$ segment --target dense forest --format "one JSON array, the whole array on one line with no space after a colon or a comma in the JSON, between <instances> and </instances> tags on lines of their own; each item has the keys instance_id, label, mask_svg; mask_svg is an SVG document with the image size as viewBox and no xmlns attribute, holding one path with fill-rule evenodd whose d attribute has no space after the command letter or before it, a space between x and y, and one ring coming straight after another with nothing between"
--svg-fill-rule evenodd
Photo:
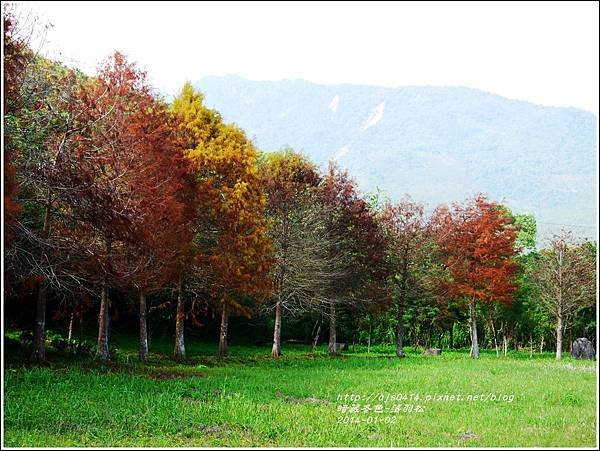
<instances>
[{"instance_id":1,"label":"dense forest","mask_svg":"<svg viewBox=\"0 0 600 451\"><path fill-rule=\"evenodd\" d=\"M553 350L559 359L576 337L588 337L596 346L596 243L579 239L565 230L553 237L545 248L537 246L535 216L517 213L481 193L429 212L409 195L394 200L382 192L362 193L349 173L332 162L326 171L292 148L262 153L237 125L226 123L218 112L205 106L203 95L189 83L168 103L150 86L146 73L119 51L101 63L94 77L41 56L29 46L30 33L7 8L3 13L4 41L4 238L4 327L20 330L31 345L30 360L44 363L49 341L106 361L111 359L111 330L139 335L139 359L147 361L154 336L170 337L175 360L186 359L186 340L215 340L217 357L226 359L229 341L272 344L272 357L280 357L282 341L291 340L317 344L327 341L330 354L357 345L395 344L397 357L405 357L404 347L467 348L476 359L480 348L494 349L499 357L512 349L525 349L531 353ZM59 331L68 338L53 338L49 331ZM396 167L395 174L401 179L404 168Z\"/></svg>"}]
</instances>

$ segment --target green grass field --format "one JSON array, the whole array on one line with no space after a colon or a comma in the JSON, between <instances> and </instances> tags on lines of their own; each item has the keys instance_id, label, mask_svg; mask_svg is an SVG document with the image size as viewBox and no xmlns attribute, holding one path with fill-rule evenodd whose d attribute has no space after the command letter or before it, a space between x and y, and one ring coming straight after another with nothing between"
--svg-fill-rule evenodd
<instances>
[{"instance_id":1,"label":"green grass field","mask_svg":"<svg viewBox=\"0 0 600 451\"><path fill-rule=\"evenodd\" d=\"M114 360L110 365L97 365L89 357L72 360L50 355L55 362L44 368L30 368L7 358L4 375L4 446L32 446L270 446L487 447L593 447L596 443L596 363L571 360L555 361L552 354L515 353L499 358L492 352L485 352L477 362L470 359L467 351L444 352L441 357L427 357L411 349L403 361L393 357L393 348L372 348L368 354L363 347L336 357L327 357L324 348L313 354L306 345L283 346L284 355L277 360L270 358L268 347L237 346L232 342L229 359L223 364L214 359L215 344L188 344L189 361L178 365L168 359L171 343L154 342L150 363L144 367L136 361L136 341L125 337L116 338Z\"/></svg>"}]
</instances>

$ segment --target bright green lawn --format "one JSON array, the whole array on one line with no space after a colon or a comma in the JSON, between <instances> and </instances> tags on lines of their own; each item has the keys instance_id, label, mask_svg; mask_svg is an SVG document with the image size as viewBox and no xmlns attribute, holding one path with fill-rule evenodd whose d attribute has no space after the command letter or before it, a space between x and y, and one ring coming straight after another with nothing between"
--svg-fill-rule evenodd
<instances>
[{"instance_id":1,"label":"bright green lawn","mask_svg":"<svg viewBox=\"0 0 600 451\"><path fill-rule=\"evenodd\" d=\"M227 364L219 364L212 356L215 346L211 344L188 344L190 360L182 365L176 365L164 356L172 349L170 343L154 343L155 352L146 368L136 362L135 340L116 339L115 363L107 366L97 365L86 358L72 363L61 360L47 368L31 368L8 362L4 374L4 406L5 446L377 446L381 447L436 446L502 446L511 447L548 446L591 447L596 445L596 362L582 362L568 359L556 363L551 354L529 356L515 353L507 358L496 358L495 353L485 352L478 361L471 360L466 352L444 352L441 357L426 357L410 350L406 359L393 358L393 348L378 348L367 354L364 349L333 358L326 356L323 349L314 355L306 346L283 346L284 356L276 361L268 357L268 347L232 346ZM444 401L426 400L426 395L479 395L513 396L513 401ZM339 395L361 395L360 407L383 404L384 413L344 413L338 410L354 402L337 400ZM365 398L380 395L407 394L407 399L383 402ZM391 413L395 405L421 407L423 411Z\"/></svg>"}]
</instances>

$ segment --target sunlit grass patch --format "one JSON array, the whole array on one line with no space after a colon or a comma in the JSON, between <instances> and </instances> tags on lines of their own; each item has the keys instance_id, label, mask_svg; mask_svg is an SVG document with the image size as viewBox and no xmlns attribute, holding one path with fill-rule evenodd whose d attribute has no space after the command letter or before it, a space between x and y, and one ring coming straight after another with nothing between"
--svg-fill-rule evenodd
<instances>
[{"instance_id":1,"label":"sunlit grass patch","mask_svg":"<svg viewBox=\"0 0 600 451\"><path fill-rule=\"evenodd\" d=\"M103 366L86 359L74 361L62 360L42 369L10 363L5 370L5 446L421 446L594 446L596 413L596 362L565 360L558 362L549 354L530 359L526 353L497 358L494 352L484 352L477 362L469 358L467 351L444 351L440 357L425 357L420 351L409 349L405 359L395 359L392 347L371 352L361 349L330 358L322 347L313 353L309 346L285 345L283 357L270 359L268 347L232 346L232 356L222 363L212 359L213 343L190 344L188 361L178 364L167 355L155 351L168 348L168 343L155 348L147 366L124 356L135 353L135 339L122 341L114 362ZM381 404L383 412L361 411L368 404L372 409ZM359 403L358 414L343 409Z\"/></svg>"}]
</instances>

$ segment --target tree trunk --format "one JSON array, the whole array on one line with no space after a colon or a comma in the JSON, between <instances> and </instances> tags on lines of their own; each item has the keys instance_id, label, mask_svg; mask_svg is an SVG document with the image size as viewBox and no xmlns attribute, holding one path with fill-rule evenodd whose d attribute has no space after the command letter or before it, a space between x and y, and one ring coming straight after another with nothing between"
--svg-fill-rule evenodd
<instances>
[{"instance_id":1,"label":"tree trunk","mask_svg":"<svg viewBox=\"0 0 600 451\"><path fill-rule=\"evenodd\" d=\"M427 328L426 341L426 348L430 348L431 346L432 325L430 323Z\"/></svg>"},{"instance_id":2,"label":"tree trunk","mask_svg":"<svg viewBox=\"0 0 600 451\"><path fill-rule=\"evenodd\" d=\"M139 359L143 362L147 362L149 353L148 346L147 319L147 312L146 297L145 293L142 289L139 294L139 330L140 334L139 353Z\"/></svg>"},{"instance_id":3,"label":"tree trunk","mask_svg":"<svg viewBox=\"0 0 600 451\"><path fill-rule=\"evenodd\" d=\"M275 309L275 318L274 331L272 351L272 357L279 357L281 354L281 297L278 293Z\"/></svg>"},{"instance_id":4,"label":"tree trunk","mask_svg":"<svg viewBox=\"0 0 600 451\"><path fill-rule=\"evenodd\" d=\"M312 347L313 351L315 351L317 347L318 341L320 336L321 326L321 320L319 320L318 325L313 341L313 345Z\"/></svg>"},{"instance_id":5,"label":"tree trunk","mask_svg":"<svg viewBox=\"0 0 600 451\"><path fill-rule=\"evenodd\" d=\"M454 348L454 336L453 331L454 327L454 323L453 321L450 330L450 339L449 348L452 349Z\"/></svg>"},{"instance_id":6,"label":"tree trunk","mask_svg":"<svg viewBox=\"0 0 600 451\"><path fill-rule=\"evenodd\" d=\"M218 359L222 359L226 357L228 351L227 347L228 327L228 314L225 300L222 300L222 313L220 331L220 335L218 351L217 355Z\"/></svg>"},{"instance_id":7,"label":"tree trunk","mask_svg":"<svg viewBox=\"0 0 600 451\"><path fill-rule=\"evenodd\" d=\"M556 359L558 360L562 359L562 337L563 331L562 316L559 311L559 314L557 315L556 334Z\"/></svg>"},{"instance_id":8,"label":"tree trunk","mask_svg":"<svg viewBox=\"0 0 600 451\"><path fill-rule=\"evenodd\" d=\"M499 358L499 349L497 339L497 335L494 324L493 320L490 320L490 323L493 335L495 349L497 358Z\"/></svg>"},{"instance_id":9,"label":"tree trunk","mask_svg":"<svg viewBox=\"0 0 600 451\"><path fill-rule=\"evenodd\" d=\"M78 353L81 349L83 341L83 305L78 313L79 326L78 334L78 338L77 351Z\"/></svg>"},{"instance_id":10,"label":"tree trunk","mask_svg":"<svg viewBox=\"0 0 600 451\"><path fill-rule=\"evenodd\" d=\"M540 353L543 353L544 343L544 337L542 334L540 345Z\"/></svg>"},{"instance_id":11,"label":"tree trunk","mask_svg":"<svg viewBox=\"0 0 600 451\"><path fill-rule=\"evenodd\" d=\"M407 244L404 248L402 263L402 279L399 288L399 292L397 306L397 319L396 342L396 356L400 358L406 357L403 348L404 329L403 321L404 315L405 297L407 288L408 270L408 256L409 248Z\"/></svg>"},{"instance_id":12,"label":"tree trunk","mask_svg":"<svg viewBox=\"0 0 600 451\"><path fill-rule=\"evenodd\" d=\"M559 279L559 286L558 299L556 305L557 309L556 313L557 318L556 329L556 359L561 361L562 357L562 349L563 327L563 313L562 309L563 305L563 284L562 280L563 256L562 250L558 255L559 259L559 271L558 275Z\"/></svg>"},{"instance_id":13,"label":"tree trunk","mask_svg":"<svg viewBox=\"0 0 600 451\"><path fill-rule=\"evenodd\" d=\"M530 359L533 355L533 338L531 334L530 335Z\"/></svg>"},{"instance_id":14,"label":"tree trunk","mask_svg":"<svg viewBox=\"0 0 600 451\"><path fill-rule=\"evenodd\" d=\"M108 298L108 288L105 280L103 281L101 291L101 301L98 319L99 329L96 355L96 359L105 362L110 359L109 350L109 333L110 313L109 315L110 302Z\"/></svg>"},{"instance_id":15,"label":"tree trunk","mask_svg":"<svg viewBox=\"0 0 600 451\"><path fill-rule=\"evenodd\" d=\"M182 360L186 357L184 337L185 319L185 304L183 296L183 278L180 274L177 287L177 305L176 318L175 341L173 356L175 360Z\"/></svg>"},{"instance_id":16,"label":"tree trunk","mask_svg":"<svg viewBox=\"0 0 600 451\"><path fill-rule=\"evenodd\" d=\"M483 343L484 348L485 347L486 335L487 332L485 327L482 327L482 328L478 330L478 344L479 342Z\"/></svg>"},{"instance_id":17,"label":"tree trunk","mask_svg":"<svg viewBox=\"0 0 600 451\"><path fill-rule=\"evenodd\" d=\"M34 328L34 336L32 353L30 357L31 362L38 363L42 363L46 360L45 349L45 328L46 306L46 289L45 282L40 282L37 291L36 312Z\"/></svg>"},{"instance_id":18,"label":"tree trunk","mask_svg":"<svg viewBox=\"0 0 600 451\"><path fill-rule=\"evenodd\" d=\"M41 281L38 285L36 305L36 311L34 329L33 349L30 358L31 362L37 363L41 363L46 360L45 349L45 329L46 307L46 293L47 287L45 281ZM44 217L42 231L43 238L48 238L50 231L51 197L49 190L44 211Z\"/></svg>"},{"instance_id":19,"label":"tree trunk","mask_svg":"<svg viewBox=\"0 0 600 451\"><path fill-rule=\"evenodd\" d=\"M416 350L420 345L420 326L418 323L414 328L413 347Z\"/></svg>"},{"instance_id":20,"label":"tree trunk","mask_svg":"<svg viewBox=\"0 0 600 451\"><path fill-rule=\"evenodd\" d=\"M336 345L337 340L336 337L336 313L335 302L332 302L330 308L330 331L329 336L328 353L332 354L337 352Z\"/></svg>"},{"instance_id":21,"label":"tree trunk","mask_svg":"<svg viewBox=\"0 0 600 451\"><path fill-rule=\"evenodd\" d=\"M68 329L68 336L67 338L69 342L71 341L73 332L74 320L74 312L71 312L70 317Z\"/></svg>"},{"instance_id":22,"label":"tree trunk","mask_svg":"<svg viewBox=\"0 0 600 451\"><path fill-rule=\"evenodd\" d=\"M403 347L404 329L403 325L404 309L404 301L403 296L399 296L397 319L396 342L396 353L397 357L401 358L405 357L405 353Z\"/></svg>"},{"instance_id":23,"label":"tree trunk","mask_svg":"<svg viewBox=\"0 0 600 451\"><path fill-rule=\"evenodd\" d=\"M475 307L475 301L470 301L469 304L470 321L471 337L472 344L471 345L471 352L470 354L473 359L477 359L479 356L479 350L477 332L476 312Z\"/></svg>"}]
</instances>

